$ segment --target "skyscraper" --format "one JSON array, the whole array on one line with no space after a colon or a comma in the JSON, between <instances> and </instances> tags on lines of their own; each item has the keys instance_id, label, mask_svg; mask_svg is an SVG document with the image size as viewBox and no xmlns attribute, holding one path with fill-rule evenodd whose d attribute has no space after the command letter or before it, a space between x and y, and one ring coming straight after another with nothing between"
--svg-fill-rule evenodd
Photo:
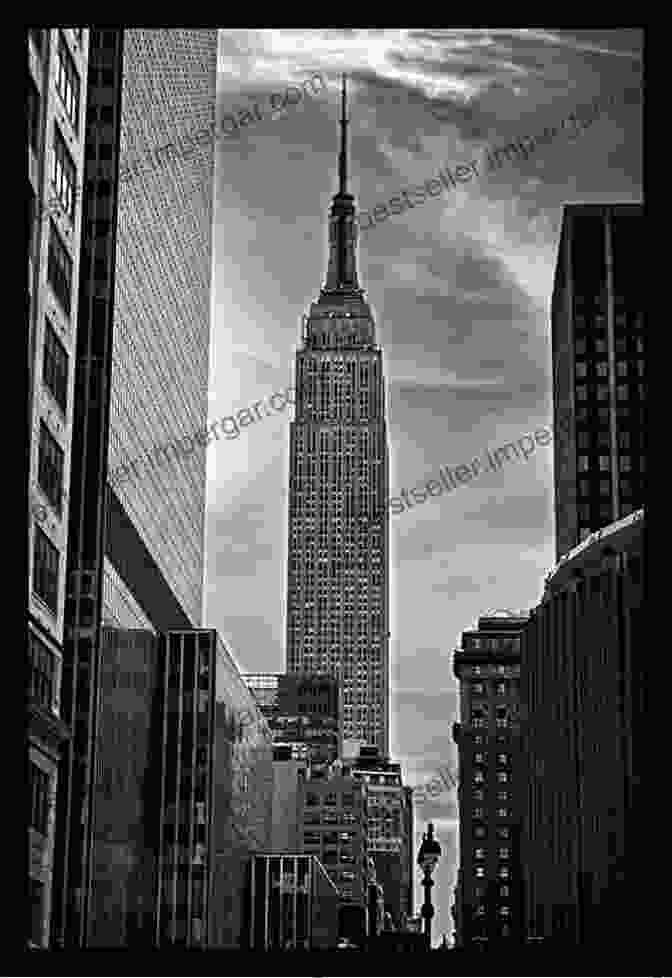
<instances>
[{"instance_id":1,"label":"skyscraper","mask_svg":"<svg viewBox=\"0 0 672 978\"><path fill-rule=\"evenodd\" d=\"M639 204L570 204L564 210L552 303L552 340L555 431L555 484L556 556L557 560L595 531L631 513L644 504L646 460L644 293L640 254L645 245L643 207Z\"/></svg>"},{"instance_id":2,"label":"skyscraper","mask_svg":"<svg viewBox=\"0 0 672 978\"><path fill-rule=\"evenodd\" d=\"M333 198L329 221L329 255L326 282L304 321L302 344L296 355L296 408L290 429L289 529L287 620L287 672L327 673L340 679L343 689L343 738L377 746L386 757L389 751L388 513L386 507L388 484L388 455L382 350L377 346L373 316L358 281L356 266L356 233L354 197L347 190L347 127L345 79L343 83L338 193Z\"/></svg>"},{"instance_id":3,"label":"skyscraper","mask_svg":"<svg viewBox=\"0 0 672 978\"><path fill-rule=\"evenodd\" d=\"M477 629L462 634L462 647L454 653L454 672L460 683L460 721L453 726L453 736L458 746L459 766L460 869L456 894L457 946L473 947L475 942L489 941L489 945L521 940L523 931L520 853L520 827L523 802L519 712L521 635L529 617L506 613L480 617Z\"/></svg>"},{"instance_id":4,"label":"skyscraper","mask_svg":"<svg viewBox=\"0 0 672 978\"><path fill-rule=\"evenodd\" d=\"M69 530L62 705L64 719L72 727L72 743L62 754L56 856L59 891L54 908L55 940L58 947L84 946L91 871L91 833L99 685L101 624L154 632L197 627L201 624L205 495L205 441L192 436L204 428L207 413L214 146L211 139L158 164L148 153L158 145L182 145L185 134L214 124L217 45L217 30L140 30L91 30L85 141L86 178L83 188L82 249L78 322L73 465ZM178 457L160 465L144 464L131 480L112 486L107 472L128 458L151 455L158 445L187 438Z\"/></svg>"},{"instance_id":5,"label":"skyscraper","mask_svg":"<svg viewBox=\"0 0 672 978\"><path fill-rule=\"evenodd\" d=\"M89 30L70 28L31 28L28 32L28 148L28 292L27 296L29 393L28 416L29 474L29 585L27 617L29 755L27 776L31 805L29 826L31 919L27 934L30 946L47 947L50 929L56 796L59 789L57 772L60 746L70 733L61 718L61 681L66 598L66 570L74 421L75 355L77 343L79 258L81 243L81 190L85 165L84 148Z\"/></svg>"}]
</instances>

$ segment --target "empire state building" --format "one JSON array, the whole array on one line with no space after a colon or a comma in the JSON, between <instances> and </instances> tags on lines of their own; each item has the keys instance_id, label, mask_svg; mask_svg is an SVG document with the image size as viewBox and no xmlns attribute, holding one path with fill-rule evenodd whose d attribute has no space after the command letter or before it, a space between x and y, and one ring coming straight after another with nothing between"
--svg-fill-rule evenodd
<instances>
[{"instance_id":1,"label":"empire state building","mask_svg":"<svg viewBox=\"0 0 672 978\"><path fill-rule=\"evenodd\" d=\"M289 526L287 624L287 672L324 673L338 678L343 686L343 738L378 747L385 758L389 755L389 655L388 594L389 528L386 502L388 494L388 455L382 351L376 343L375 323L357 276L355 203L347 188L347 130L345 82L343 78L338 193L333 197L329 219L329 258L325 285L303 320L302 343L296 354L295 385L295 416L290 426Z\"/></svg>"}]
</instances>

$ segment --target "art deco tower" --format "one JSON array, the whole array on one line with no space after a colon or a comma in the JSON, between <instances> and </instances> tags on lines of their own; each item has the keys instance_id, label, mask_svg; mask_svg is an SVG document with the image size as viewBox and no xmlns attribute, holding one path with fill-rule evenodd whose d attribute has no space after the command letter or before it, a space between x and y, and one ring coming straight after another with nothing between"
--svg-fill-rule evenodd
<instances>
[{"instance_id":1,"label":"art deco tower","mask_svg":"<svg viewBox=\"0 0 672 978\"><path fill-rule=\"evenodd\" d=\"M287 643L287 672L325 673L340 678L343 690L343 740L377 745L387 757L389 738L388 526L388 457L382 351L376 344L374 319L358 280L356 268L356 232L354 199L347 189L347 131L345 78L343 82L338 192L333 199L329 221L329 256L326 282L303 324L302 347L296 352L296 405L290 432L290 456Z\"/></svg>"}]
</instances>

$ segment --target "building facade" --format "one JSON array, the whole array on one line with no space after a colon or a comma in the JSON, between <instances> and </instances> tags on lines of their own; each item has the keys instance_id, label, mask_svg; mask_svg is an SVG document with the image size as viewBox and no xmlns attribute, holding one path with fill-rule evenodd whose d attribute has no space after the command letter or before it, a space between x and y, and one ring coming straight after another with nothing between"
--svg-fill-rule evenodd
<instances>
[{"instance_id":1,"label":"building facade","mask_svg":"<svg viewBox=\"0 0 672 978\"><path fill-rule=\"evenodd\" d=\"M278 747L288 747L292 758L307 760L314 778L320 771L325 773L330 765L341 753L341 723L340 692L337 680L327 675L303 674L245 674L245 679L261 711L266 718L273 734L274 744ZM287 752L277 751L278 757L286 756Z\"/></svg>"},{"instance_id":2,"label":"building facade","mask_svg":"<svg viewBox=\"0 0 672 978\"><path fill-rule=\"evenodd\" d=\"M61 696L74 414L82 208L89 30L70 28L32 28L27 31L28 63L28 295L28 501L29 505L27 642L28 660L28 731L27 782L30 790L29 861L30 919L27 928L28 947L47 948L51 931L55 833L55 807L59 787L58 764L61 746L70 738L69 727L62 716Z\"/></svg>"},{"instance_id":3,"label":"building facade","mask_svg":"<svg viewBox=\"0 0 672 978\"><path fill-rule=\"evenodd\" d=\"M365 784L367 789L367 847L369 856L375 866L375 876L383 891L385 912L389 914L395 928L400 929L413 911L413 822L412 791L403 785L400 764L383 758L376 747L362 747L355 761L345 761L342 769L357 781Z\"/></svg>"},{"instance_id":4,"label":"building facade","mask_svg":"<svg viewBox=\"0 0 672 978\"><path fill-rule=\"evenodd\" d=\"M303 851L318 858L338 890L341 903L366 908L368 897L367 800L367 786L351 777L334 772L327 780L306 780L303 786L302 822L303 828Z\"/></svg>"},{"instance_id":5,"label":"building facade","mask_svg":"<svg viewBox=\"0 0 672 978\"><path fill-rule=\"evenodd\" d=\"M645 938L651 925L649 901L643 896L650 885L650 862L644 858L637 814L645 810L640 781L645 752L651 746L643 732L646 707L644 612L645 523L643 509L598 531L564 557L547 579L543 599L533 611L522 638L523 693L527 795L522 843L527 937L562 946L603 946L617 934L628 940L640 934Z\"/></svg>"},{"instance_id":6,"label":"building facade","mask_svg":"<svg viewBox=\"0 0 672 978\"><path fill-rule=\"evenodd\" d=\"M101 672L101 711L99 716L91 905L87 946L102 948L237 948L246 939L243 909L251 853L267 849L271 839L272 749L270 733L229 653L214 630L185 630L156 635L151 631L105 628Z\"/></svg>"},{"instance_id":7,"label":"building facade","mask_svg":"<svg viewBox=\"0 0 672 978\"><path fill-rule=\"evenodd\" d=\"M259 951L311 950L332 950L336 948L338 936L339 895L336 888L316 856L293 853L273 854L273 853L254 855L251 867L248 905L249 937L246 948Z\"/></svg>"},{"instance_id":8,"label":"building facade","mask_svg":"<svg viewBox=\"0 0 672 978\"><path fill-rule=\"evenodd\" d=\"M506 613L479 618L477 628L463 633L461 647L454 652L453 670L460 683L460 722L453 724L453 737L458 747L459 765L458 799L460 827L460 861L453 916L456 924L455 941L458 947L474 947L481 941L491 947L521 941L523 933L520 845L523 769L521 762L520 689L521 634L528 617Z\"/></svg>"},{"instance_id":9,"label":"building facade","mask_svg":"<svg viewBox=\"0 0 672 978\"><path fill-rule=\"evenodd\" d=\"M644 288L640 255L645 245L643 206L638 204L571 204L564 209L551 310L555 431L555 470L556 560L593 532L633 512L644 504L646 463Z\"/></svg>"},{"instance_id":10,"label":"building facade","mask_svg":"<svg viewBox=\"0 0 672 978\"><path fill-rule=\"evenodd\" d=\"M389 518L386 505L388 485L388 452L382 351L376 342L374 319L357 278L355 204L347 188L347 166L345 97L343 92L338 192L333 199L329 221L329 261L326 282L304 322L302 344L296 355L295 380L296 396L295 415L290 425L289 523L287 613L287 672L325 673L341 680L343 691L343 738L376 745L386 757L389 751L389 641L388 610Z\"/></svg>"},{"instance_id":11,"label":"building facade","mask_svg":"<svg viewBox=\"0 0 672 978\"><path fill-rule=\"evenodd\" d=\"M179 142L191 127L214 122L217 31L91 30L89 80L92 96L86 109L85 160L74 439L79 446L73 471L68 553L63 695L64 717L72 729L71 746L64 751L59 772L64 788L59 800L56 859L59 890L54 906L54 942L57 947L83 947L91 887L91 835L96 741L94 719L98 713L101 624L158 632L201 625L205 491L205 441L198 431L206 425L214 147L212 139L159 166L148 151L165 142ZM181 443L175 458L156 460L155 447ZM123 480L118 478L118 465L130 458L135 464Z\"/></svg>"}]
</instances>

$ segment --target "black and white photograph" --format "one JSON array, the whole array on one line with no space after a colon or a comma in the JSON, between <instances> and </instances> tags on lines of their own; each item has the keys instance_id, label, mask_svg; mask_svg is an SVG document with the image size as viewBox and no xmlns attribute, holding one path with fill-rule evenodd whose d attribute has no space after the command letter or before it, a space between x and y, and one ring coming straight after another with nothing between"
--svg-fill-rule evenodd
<instances>
[{"instance_id":1,"label":"black and white photograph","mask_svg":"<svg viewBox=\"0 0 672 978\"><path fill-rule=\"evenodd\" d=\"M342 968L339 952L376 953L373 974L405 974L403 953L442 952L436 974L635 974L663 967L646 932L657 891L641 834L646 582L647 326L644 305L644 28L358 28L80 27L28 27L27 627L26 720L28 888L23 946L28 951L114 951L141 952L228 951L255 975L267 968Z\"/></svg>"}]
</instances>

